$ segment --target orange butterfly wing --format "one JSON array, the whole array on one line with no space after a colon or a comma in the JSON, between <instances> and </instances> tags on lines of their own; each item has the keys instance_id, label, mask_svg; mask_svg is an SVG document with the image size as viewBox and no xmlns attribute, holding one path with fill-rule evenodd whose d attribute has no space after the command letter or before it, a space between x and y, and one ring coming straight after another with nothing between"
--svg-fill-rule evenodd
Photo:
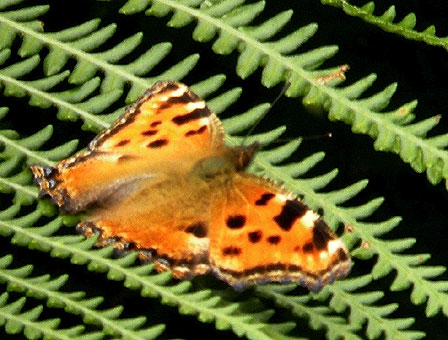
<instances>
[{"instance_id":1,"label":"orange butterfly wing","mask_svg":"<svg viewBox=\"0 0 448 340\"><path fill-rule=\"evenodd\" d=\"M130 250L137 251L141 260L145 261L154 262L158 271L171 269L176 278L186 278L209 271L208 260L208 254L209 240L208 235L210 216L209 212L210 202L208 198L210 193L207 186L197 177L191 178L179 176L155 183L151 180L139 182L139 188L122 198L111 197L103 208L95 209L87 214L87 220L77 226L77 230L88 236L99 234L98 246L114 245L120 255Z\"/></svg>"},{"instance_id":2,"label":"orange butterfly wing","mask_svg":"<svg viewBox=\"0 0 448 340\"><path fill-rule=\"evenodd\" d=\"M211 221L213 226L210 230L210 265L215 274L236 288L242 288L252 284L272 282L297 282L314 291L320 290L322 286L335 280L346 276L351 266L349 253L343 244L319 216L301 202L291 193L274 182L258 176L239 172L233 178L225 193L213 202Z\"/></svg>"},{"instance_id":3,"label":"orange butterfly wing","mask_svg":"<svg viewBox=\"0 0 448 340\"><path fill-rule=\"evenodd\" d=\"M51 167L31 166L34 175L43 192L49 195L57 205L67 212L76 213L116 191L119 187L124 192L124 186L134 187L136 183L149 177L158 178L174 173L185 173L191 164L223 144L223 131L218 119L208 108L204 101L182 84L174 82L158 82L144 94L108 129L101 133L90 143L87 151L60 162L55 168Z\"/></svg>"}]
</instances>

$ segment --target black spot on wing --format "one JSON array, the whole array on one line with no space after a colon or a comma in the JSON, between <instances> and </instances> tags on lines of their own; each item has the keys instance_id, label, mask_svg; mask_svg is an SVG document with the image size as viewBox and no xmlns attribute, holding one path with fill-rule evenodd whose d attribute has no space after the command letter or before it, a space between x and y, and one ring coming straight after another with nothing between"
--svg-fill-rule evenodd
<instances>
[{"instance_id":1,"label":"black spot on wing","mask_svg":"<svg viewBox=\"0 0 448 340\"><path fill-rule=\"evenodd\" d=\"M258 231L250 232L248 233L248 237L250 242L252 243L256 243L260 241L262 237L262 231L260 230L256 230Z\"/></svg>"},{"instance_id":2,"label":"black spot on wing","mask_svg":"<svg viewBox=\"0 0 448 340\"><path fill-rule=\"evenodd\" d=\"M124 162L135 158L135 156L131 155L124 155L120 156L117 160L119 162Z\"/></svg>"},{"instance_id":3,"label":"black spot on wing","mask_svg":"<svg viewBox=\"0 0 448 340\"><path fill-rule=\"evenodd\" d=\"M308 207L299 201L297 200L287 200L283 206L280 214L274 217L274 220L281 229L285 231L289 231L292 227L296 220L304 215L308 211Z\"/></svg>"},{"instance_id":4,"label":"black spot on wing","mask_svg":"<svg viewBox=\"0 0 448 340\"><path fill-rule=\"evenodd\" d=\"M318 220L314 225L312 232L313 232L313 243L314 247L318 250L326 249L327 245L330 240L334 239L334 237L331 230L323 220Z\"/></svg>"},{"instance_id":5,"label":"black spot on wing","mask_svg":"<svg viewBox=\"0 0 448 340\"><path fill-rule=\"evenodd\" d=\"M46 167L42 169L44 177L49 177L56 174L57 172L58 174L58 170L56 168L52 167Z\"/></svg>"},{"instance_id":6,"label":"black spot on wing","mask_svg":"<svg viewBox=\"0 0 448 340\"><path fill-rule=\"evenodd\" d=\"M146 130L140 133L143 136L152 136L158 133L158 130Z\"/></svg>"},{"instance_id":7,"label":"black spot on wing","mask_svg":"<svg viewBox=\"0 0 448 340\"><path fill-rule=\"evenodd\" d=\"M222 254L225 256L231 256L240 255L242 253L242 249L237 247L231 246L230 246L222 249Z\"/></svg>"},{"instance_id":8,"label":"black spot on wing","mask_svg":"<svg viewBox=\"0 0 448 340\"><path fill-rule=\"evenodd\" d=\"M152 87L145 91L143 95L139 97L135 103L126 108L125 112L120 117L113 125L112 127L99 134L89 143L88 148L91 152L101 147L103 143L111 137L119 132L126 127L134 122L136 118L141 114L141 107L153 98L157 98L161 95L167 95L169 98L169 93L179 89L181 85L175 82L162 82L164 81L155 83ZM187 89L184 91L190 94L190 96L196 100L200 100L197 96ZM161 121L156 121L150 124L152 128L162 123ZM151 107L149 110L152 111Z\"/></svg>"},{"instance_id":9,"label":"black spot on wing","mask_svg":"<svg viewBox=\"0 0 448 340\"><path fill-rule=\"evenodd\" d=\"M115 144L115 147L119 147L124 146L130 143L130 139L124 139Z\"/></svg>"},{"instance_id":10,"label":"black spot on wing","mask_svg":"<svg viewBox=\"0 0 448 340\"><path fill-rule=\"evenodd\" d=\"M305 243L307 244L303 245L302 250L304 253L308 253L313 252L314 248L313 244L311 242L309 243Z\"/></svg>"},{"instance_id":11,"label":"black spot on wing","mask_svg":"<svg viewBox=\"0 0 448 340\"><path fill-rule=\"evenodd\" d=\"M228 217L226 221L227 226L231 229L239 229L243 227L245 225L246 221L246 217L242 215L236 215L232 216L228 216Z\"/></svg>"},{"instance_id":12,"label":"black spot on wing","mask_svg":"<svg viewBox=\"0 0 448 340\"><path fill-rule=\"evenodd\" d=\"M282 271L286 269L287 267L287 265L281 263L277 263L275 264L271 264L266 266L266 271Z\"/></svg>"},{"instance_id":13,"label":"black spot on wing","mask_svg":"<svg viewBox=\"0 0 448 340\"><path fill-rule=\"evenodd\" d=\"M275 245L279 243L280 243L281 239L282 238L278 235L272 235L274 236L269 236L267 239L268 243L273 244L271 245Z\"/></svg>"},{"instance_id":14,"label":"black spot on wing","mask_svg":"<svg viewBox=\"0 0 448 340\"><path fill-rule=\"evenodd\" d=\"M161 121L155 121L151 123L150 126L150 127L154 127L152 128L156 127L162 123Z\"/></svg>"},{"instance_id":15,"label":"black spot on wing","mask_svg":"<svg viewBox=\"0 0 448 340\"><path fill-rule=\"evenodd\" d=\"M255 201L255 205L262 206L267 205L268 202L274 197L275 197L275 194L271 193L264 193L259 199Z\"/></svg>"},{"instance_id":16,"label":"black spot on wing","mask_svg":"<svg viewBox=\"0 0 448 340\"><path fill-rule=\"evenodd\" d=\"M149 148L159 148L164 146L168 144L168 140L166 139L159 139L147 144L148 149Z\"/></svg>"},{"instance_id":17,"label":"black spot on wing","mask_svg":"<svg viewBox=\"0 0 448 340\"><path fill-rule=\"evenodd\" d=\"M206 117L210 116L211 112L206 108L198 108L186 114L182 115L177 115L176 117L172 118L172 121L177 125L181 125L189 123L192 121L200 119Z\"/></svg>"},{"instance_id":18,"label":"black spot on wing","mask_svg":"<svg viewBox=\"0 0 448 340\"><path fill-rule=\"evenodd\" d=\"M158 83L157 83L153 86L155 87L159 86L159 84L162 86L159 91L159 94L164 94L167 92L175 91L175 90L179 89L179 84L174 82L162 82Z\"/></svg>"},{"instance_id":19,"label":"black spot on wing","mask_svg":"<svg viewBox=\"0 0 448 340\"><path fill-rule=\"evenodd\" d=\"M340 247L337 251L337 255L341 262L342 261L346 261L348 260L348 256L346 252L346 251L341 248Z\"/></svg>"},{"instance_id":20,"label":"black spot on wing","mask_svg":"<svg viewBox=\"0 0 448 340\"><path fill-rule=\"evenodd\" d=\"M187 137L196 135L201 134L205 131L206 131L207 127L207 125L204 125L199 128L200 129L195 130L191 130L185 133L186 138Z\"/></svg>"},{"instance_id":21,"label":"black spot on wing","mask_svg":"<svg viewBox=\"0 0 448 340\"><path fill-rule=\"evenodd\" d=\"M158 110L163 110L168 109L174 105L176 105L183 104L183 105L194 102L202 102L201 98L196 95L192 92L186 89L184 93L182 95L178 96L174 96L170 97L164 102L159 105ZM178 88L174 89L177 90Z\"/></svg>"},{"instance_id":22,"label":"black spot on wing","mask_svg":"<svg viewBox=\"0 0 448 340\"><path fill-rule=\"evenodd\" d=\"M202 238L207 236L207 228L205 222L200 221L193 224L192 224L185 229L185 232L193 234L194 236L198 238Z\"/></svg>"}]
</instances>

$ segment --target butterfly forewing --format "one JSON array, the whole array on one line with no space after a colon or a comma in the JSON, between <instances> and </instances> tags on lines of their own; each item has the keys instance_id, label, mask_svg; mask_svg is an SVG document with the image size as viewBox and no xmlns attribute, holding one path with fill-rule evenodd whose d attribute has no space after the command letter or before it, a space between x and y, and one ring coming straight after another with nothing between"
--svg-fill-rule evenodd
<instances>
[{"instance_id":1,"label":"butterfly forewing","mask_svg":"<svg viewBox=\"0 0 448 340\"><path fill-rule=\"evenodd\" d=\"M217 118L206 106L203 100L190 91L185 85L173 82L159 82L146 92L108 129L98 135L89 145L89 150L60 162L56 168L36 166L31 167L37 182L45 193L51 196L54 202L67 212L76 213L95 203L104 199L121 187L129 185L129 189L135 187L135 183L150 178L156 178L167 175L173 176L189 171L193 163L203 157L207 157L208 152L213 153L223 142L222 129Z\"/></svg>"}]
</instances>

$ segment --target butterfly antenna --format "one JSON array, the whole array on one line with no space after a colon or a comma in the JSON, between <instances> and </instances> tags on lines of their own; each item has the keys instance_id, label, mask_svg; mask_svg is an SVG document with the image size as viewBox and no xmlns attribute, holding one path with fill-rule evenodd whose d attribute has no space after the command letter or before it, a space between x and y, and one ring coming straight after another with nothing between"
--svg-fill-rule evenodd
<instances>
[{"instance_id":1,"label":"butterfly antenna","mask_svg":"<svg viewBox=\"0 0 448 340\"><path fill-rule=\"evenodd\" d=\"M244 145L244 143L247 139L252 133L256 127L267 114L285 93L291 85L291 82L287 81L280 92L275 99L271 102L269 106L264 112L255 122L251 127L240 145Z\"/></svg>"}]
</instances>

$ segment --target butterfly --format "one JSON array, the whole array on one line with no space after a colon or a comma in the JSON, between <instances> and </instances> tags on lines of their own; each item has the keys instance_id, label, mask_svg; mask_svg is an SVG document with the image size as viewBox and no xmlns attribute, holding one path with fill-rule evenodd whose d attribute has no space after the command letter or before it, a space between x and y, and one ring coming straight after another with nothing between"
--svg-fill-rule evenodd
<instances>
[{"instance_id":1,"label":"butterfly","mask_svg":"<svg viewBox=\"0 0 448 340\"><path fill-rule=\"evenodd\" d=\"M102 247L112 245L120 255L135 250L142 261L154 263L158 272L170 270L175 278L186 279L210 272L236 289L240 290L250 285L274 282L296 282L313 291L319 291L323 286L347 275L351 266L350 255L343 243L319 216L298 199L293 193L271 179L245 172L258 149L258 144L230 148L224 142L224 132L219 119L207 106L204 101L183 84L172 81L160 81L151 87L108 129L102 132L91 141L87 150L60 162L54 167L32 165L31 169L43 196L48 195L63 212L73 214L86 211L76 229L87 237L98 235L97 246Z\"/></svg>"}]
</instances>

